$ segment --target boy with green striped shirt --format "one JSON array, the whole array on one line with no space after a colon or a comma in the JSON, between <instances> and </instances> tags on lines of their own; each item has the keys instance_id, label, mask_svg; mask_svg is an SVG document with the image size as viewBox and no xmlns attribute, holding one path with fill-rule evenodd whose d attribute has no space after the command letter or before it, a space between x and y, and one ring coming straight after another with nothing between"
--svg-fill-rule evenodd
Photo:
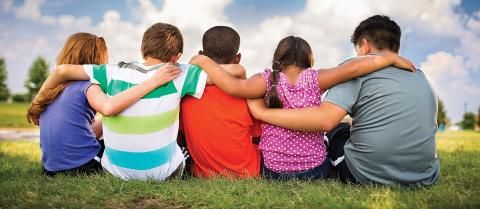
<instances>
[{"instance_id":1,"label":"boy with green striped shirt","mask_svg":"<svg viewBox=\"0 0 480 209\"><path fill-rule=\"evenodd\" d=\"M148 179L163 180L169 177L181 175L184 167L184 157L176 141L179 123L179 106L181 98L187 94L198 98L202 96L207 80L207 76L197 65L181 64L176 64L181 70L181 74L175 79L151 92L116 116L103 117L103 131L105 143L105 151L101 162L103 167L112 174L123 179ZM92 84L99 85L105 94L113 96L143 82L154 74L156 70L168 63L176 63L183 51L183 39L179 29L170 24L156 23L146 30L142 42L141 50L145 63L134 62L115 65L63 65L57 67L50 79L59 82L66 80L91 80Z\"/></svg>"}]
</instances>

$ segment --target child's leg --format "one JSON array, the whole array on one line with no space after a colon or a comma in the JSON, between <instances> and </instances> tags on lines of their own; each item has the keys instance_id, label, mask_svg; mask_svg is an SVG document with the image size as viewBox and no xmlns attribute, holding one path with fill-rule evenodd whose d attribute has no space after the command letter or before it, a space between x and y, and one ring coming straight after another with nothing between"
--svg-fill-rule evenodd
<instances>
[{"instance_id":1,"label":"child's leg","mask_svg":"<svg viewBox=\"0 0 480 209\"><path fill-rule=\"evenodd\" d=\"M350 125L346 123L341 123L332 130L326 134L328 141L327 152L330 159L332 165L332 169L338 176L342 182L350 182L354 183L357 181L351 173L344 159L344 147L346 143L350 137Z\"/></svg>"},{"instance_id":2,"label":"child's leg","mask_svg":"<svg viewBox=\"0 0 480 209\"><path fill-rule=\"evenodd\" d=\"M178 178L182 177L183 171L184 173L185 166L185 162L183 161L172 174L165 179L166 180L177 178Z\"/></svg>"},{"instance_id":3,"label":"child's leg","mask_svg":"<svg viewBox=\"0 0 480 209\"><path fill-rule=\"evenodd\" d=\"M191 168L193 164L193 160L189 153L187 143L185 136L183 132L179 130L178 132L177 139L177 143L181 149L185 159L184 171L182 177L184 178L192 177Z\"/></svg>"},{"instance_id":4,"label":"child's leg","mask_svg":"<svg viewBox=\"0 0 480 209\"><path fill-rule=\"evenodd\" d=\"M103 140L98 140L99 144L100 144L100 148L96 156L92 159L86 163L78 167L70 169L58 171L49 171L44 168L43 167L43 172L47 175L52 177L59 173L68 174L93 174L102 173L103 169L101 165L101 158L102 158L105 146Z\"/></svg>"}]
</instances>

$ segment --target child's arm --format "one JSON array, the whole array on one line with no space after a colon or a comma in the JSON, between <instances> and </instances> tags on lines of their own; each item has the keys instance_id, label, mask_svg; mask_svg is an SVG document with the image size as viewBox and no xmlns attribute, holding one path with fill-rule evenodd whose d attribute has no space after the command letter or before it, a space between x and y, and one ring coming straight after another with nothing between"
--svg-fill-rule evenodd
<instances>
[{"instance_id":1,"label":"child's arm","mask_svg":"<svg viewBox=\"0 0 480 209\"><path fill-rule=\"evenodd\" d=\"M102 137L103 133L102 122L100 117L95 117L92 125L92 129L97 139L100 139Z\"/></svg>"},{"instance_id":2,"label":"child's arm","mask_svg":"<svg viewBox=\"0 0 480 209\"><path fill-rule=\"evenodd\" d=\"M194 64L198 65L208 74L208 78L216 85L221 89L230 95L242 98L256 98L263 97L266 92L266 84L262 76L258 74L251 77L245 80L239 79L235 77L227 71L241 71L245 72L245 69L240 65L224 65L220 66L217 63L206 56L202 55L196 55L191 59L190 64ZM222 68L225 67L226 69Z\"/></svg>"},{"instance_id":3,"label":"child's arm","mask_svg":"<svg viewBox=\"0 0 480 209\"><path fill-rule=\"evenodd\" d=\"M235 64L222 64L219 66L235 77L239 79L246 79L246 73L244 68L242 67L236 67L239 65ZM210 77L208 77L206 83L206 85L213 85L215 84L211 81Z\"/></svg>"},{"instance_id":4,"label":"child's arm","mask_svg":"<svg viewBox=\"0 0 480 209\"><path fill-rule=\"evenodd\" d=\"M53 72L48 76L46 80L41 87L39 91L35 97L32 101L32 104L39 103L37 102L40 97L40 95L42 95L48 90L52 89L56 87L61 83L65 81L72 80L88 80L90 79L88 75L84 72L83 65L75 65L66 64L62 65L59 65L55 67Z\"/></svg>"},{"instance_id":5,"label":"child's arm","mask_svg":"<svg viewBox=\"0 0 480 209\"><path fill-rule=\"evenodd\" d=\"M84 69L83 65L79 65L63 64L64 65L59 65L55 67L53 72L49 75L47 79L42 86L38 93L40 93L47 89L50 89L55 87L64 81L75 80L90 80L89 76L87 74L84 70Z\"/></svg>"},{"instance_id":6,"label":"child's arm","mask_svg":"<svg viewBox=\"0 0 480 209\"><path fill-rule=\"evenodd\" d=\"M133 87L127 90L117 94L115 96L109 97L102 91L99 85L92 85L88 88L87 93L87 98L89 102L93 109L105 116L111 116L115 115L124 110L158 87L163 85L178 77L182 71L178 67L172 66L166 66L156 71L154 75L140 84Z\"/></svg>"},{"instance_id":7,"label":"child's arm","mask_svg":"<svg viewBox=\"0 0 480 209\"><path fill-rule=\"evenodd\" d=\"M345 110L338 106L327 102L322 102L319 107L312 107L297 109L289 109L267 108L263 99L248 99L247 101L250 111L255 118L263 121L266 123L281 127L299 131L311 132L326 131L332 130L344 117L347 113Z\"/></svg>"},{"instance_id":8,"label":"child's arm","mask_svg":"<svg viewBox=\"0 0 480 209\"><path fill-rule=\"evenodd\" d=\"M319 71L318 78L318 84L320 89L324 90L328 89L333 86L338 84L360 76L365 75L383 68L392 65L394 65L399 68L411 71L415 71L416 69L414 65L408 60L394 53L390 52L387 52L382 54L376 55L368 55L359 57L333 68L325 69Z\"/></svg>"}]
</instances>

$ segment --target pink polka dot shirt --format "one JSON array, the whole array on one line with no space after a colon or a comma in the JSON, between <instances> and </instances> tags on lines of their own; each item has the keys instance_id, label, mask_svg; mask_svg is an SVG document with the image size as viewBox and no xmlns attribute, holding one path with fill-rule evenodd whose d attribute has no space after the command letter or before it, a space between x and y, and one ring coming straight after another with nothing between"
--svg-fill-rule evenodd
<instances>
[{"instance_id":1,"label":"pink polka dot shirt","mask_svg":"<svg viewBox=\"0 0 480 209\"><path fill-rule=\"evenodd\" d=\"M296 131L275 126L268 124L263 124L262 136L259 148L262 152L264 159L264 165L270 170L281 173L305 171L319 166L326 158L327 153L323 138L324 132L304 132ZM324 92L318 87L318 70L306 69L299 74L296 84L292 84L288 81L286 75L279 73L279 77L276 89L284 109L295 109L315 106L319 106L321 102L321 97ZM267 92L270 88L269 78L272 71L269 69L265 69L263 76L267 84Z\"/></svg>"}]
</instances>

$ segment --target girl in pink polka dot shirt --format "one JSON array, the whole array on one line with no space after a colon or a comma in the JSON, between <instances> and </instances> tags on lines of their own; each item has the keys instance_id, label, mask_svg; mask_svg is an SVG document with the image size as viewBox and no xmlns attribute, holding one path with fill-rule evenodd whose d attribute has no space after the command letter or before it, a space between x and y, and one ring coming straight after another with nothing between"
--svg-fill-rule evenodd
<instances>
[{"instance_id":1,"label":"girl in pink polka dot shirt","mask_svg":"<svg viewBox=\"0 0 480 209\"><path fill-rule=\"evenodd\" d=\"M319 106L321 102L321 97L325 90L335 85L359 76L370 73L393 64L400 68L408 68L410 64L403 58L393 53L388 53L358 57L333 68L318 70L312 69L313 63L312 51L308 43L300 37L288 36L280 41L274 53L272 69L265 69L264 71L245 80L236 78L223 69L234 71L240 67L236 65L220 66L206 56L200 55L193 57L190 63L200 65L209 76L209 80L231 95L246 98L257 98L264 97L269 108L279 108L292 109ZM325 145L323 139L323 132L300 132L275 126L268 124L264 124L259 148L262 152L263 157L262 174L265 178L276 179L322 179L326 177L329 167Z\"/></svg>"}]
</instances>

